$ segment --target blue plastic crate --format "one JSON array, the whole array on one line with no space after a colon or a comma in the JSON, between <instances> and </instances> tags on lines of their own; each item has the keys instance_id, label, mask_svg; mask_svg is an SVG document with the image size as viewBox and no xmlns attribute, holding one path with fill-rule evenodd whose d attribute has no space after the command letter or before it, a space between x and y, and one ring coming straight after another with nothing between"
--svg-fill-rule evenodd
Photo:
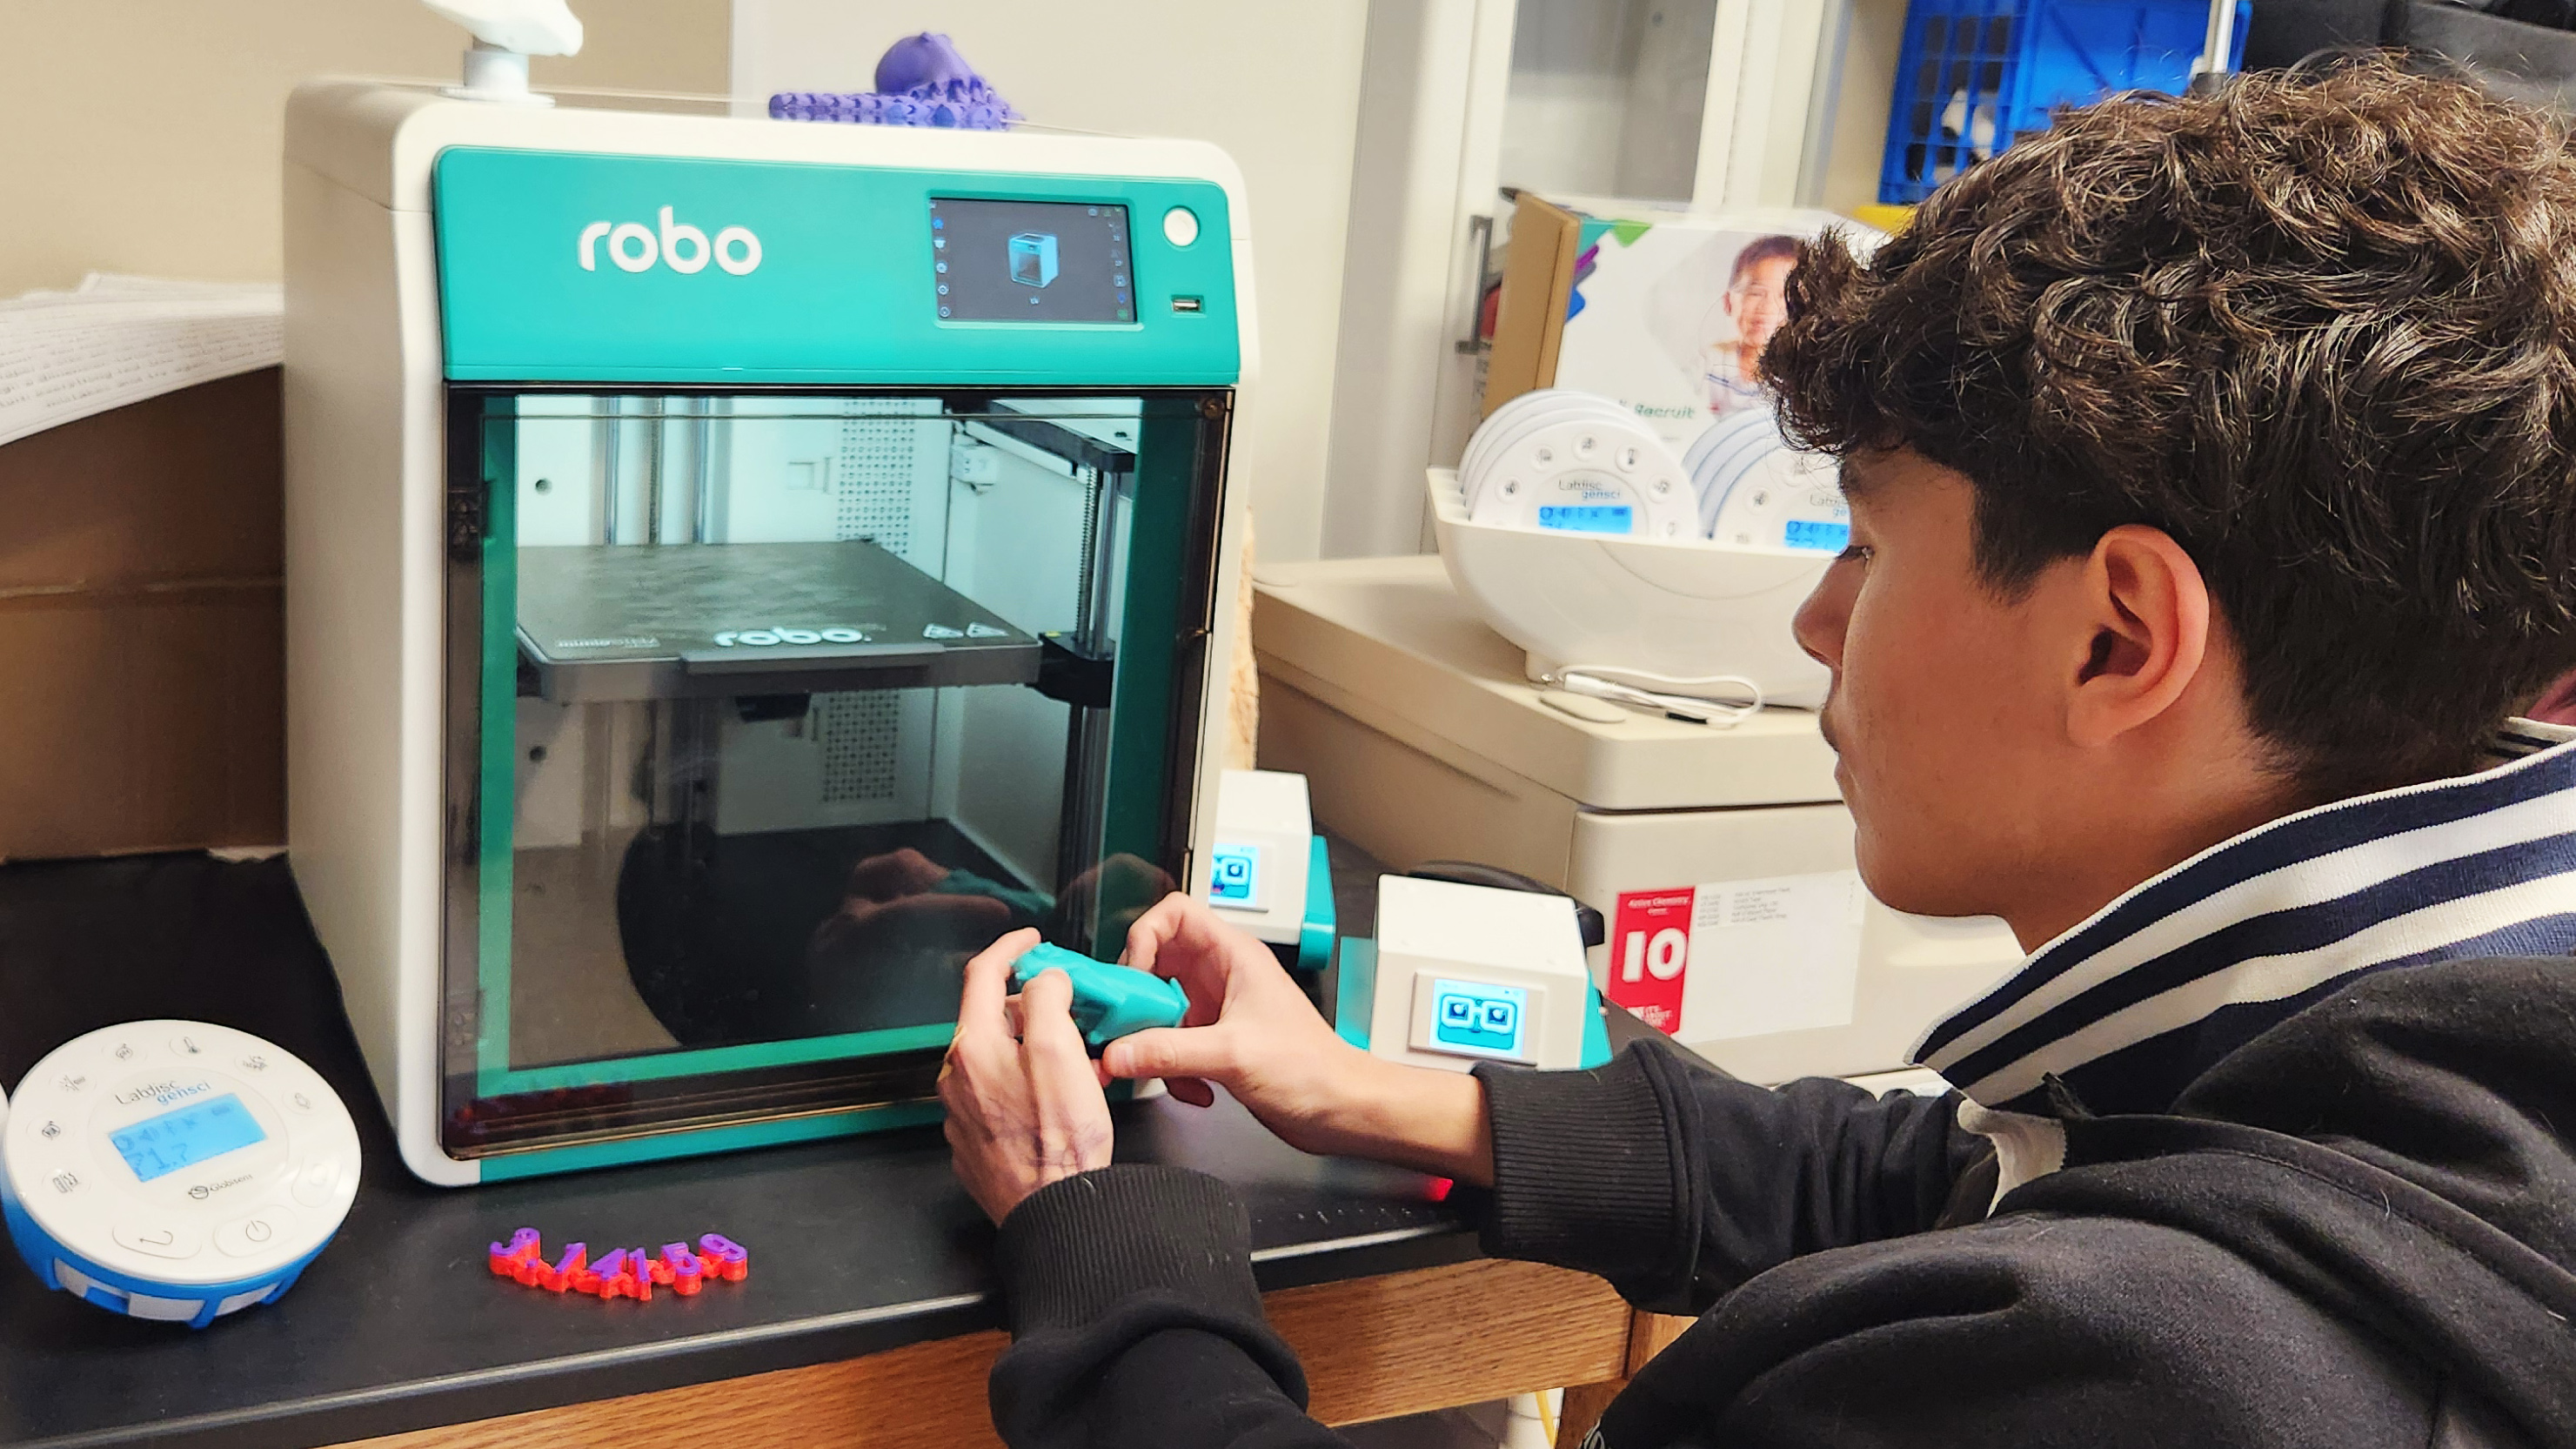
<instances>
[{"instance_id":1,"label":"blue plastic crate","mask_svg":"<svg viewBox=\"0 0 2576 1449\"><path fill-rule=\"evenodd\" d=\"M2205 40L2209 9L2206 0L1910 0L1899 60L1878 198L1885 204L1913 204L1962 170L2049 124L2049 111L2060 104L2084 104L2123 89L2183 91ZM2238 0L2230 70L2240 62L2251 0Z\"/></svg>"}]
</instances>

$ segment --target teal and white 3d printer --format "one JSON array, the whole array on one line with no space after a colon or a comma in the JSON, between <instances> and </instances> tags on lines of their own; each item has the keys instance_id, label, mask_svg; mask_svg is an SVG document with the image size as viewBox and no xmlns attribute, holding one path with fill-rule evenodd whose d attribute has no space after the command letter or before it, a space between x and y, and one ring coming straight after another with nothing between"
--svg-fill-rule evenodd
<instances>
[{"instance_id":1,"label":"teal and white 3d printer","mask_svg":"<svg viewBox=\"0 0 2576 1449\"><path fill-rule=\"evenodd\" d=\"M1209 858L1236 553L1227 532L1227 436L1254 353L1244 195L1233 163L1205 143L846 126L449 100L430 88L319 81L295 93L285 147L290 860L411 1171L453 1185L927 1121L965 956L1016 925L1112 959L1134 914Z\"/></svg>"}]
</instances>

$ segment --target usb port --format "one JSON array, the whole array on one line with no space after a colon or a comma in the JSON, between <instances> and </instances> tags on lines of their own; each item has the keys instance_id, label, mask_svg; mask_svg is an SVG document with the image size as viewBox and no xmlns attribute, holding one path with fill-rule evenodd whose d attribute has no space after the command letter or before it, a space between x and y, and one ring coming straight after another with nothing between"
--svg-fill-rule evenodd
<instances>
[{"instance_id":1,"label":"usb port","mask_svg":"<svg viewBox=\"0 0 2576 1449\"><path fill-rule=\"evenodd\" d=\"M1171 310L1176 313L1200 313L1203 309L1202 297L1196 296L1173 296L1171 300Z\"/></svg>"}]
</instances>

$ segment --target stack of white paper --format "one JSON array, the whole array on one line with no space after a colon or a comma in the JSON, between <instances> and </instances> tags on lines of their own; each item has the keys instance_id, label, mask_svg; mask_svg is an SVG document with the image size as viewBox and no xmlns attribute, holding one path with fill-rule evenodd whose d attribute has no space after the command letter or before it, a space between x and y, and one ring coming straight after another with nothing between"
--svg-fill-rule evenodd
<instances>
[{"instance_id":1,"label":"stack of white paper","mask_svg":"<svg viewBox=\"0 0 2576 1449\"><path fill-rule=\"evenodd\" d=\"M0 444L97 413L197 384L280 364L283 350L282 287L273 283L204 283L92 273L73 291L40 291L0 303Z\"/></svg>"}]
</instances>

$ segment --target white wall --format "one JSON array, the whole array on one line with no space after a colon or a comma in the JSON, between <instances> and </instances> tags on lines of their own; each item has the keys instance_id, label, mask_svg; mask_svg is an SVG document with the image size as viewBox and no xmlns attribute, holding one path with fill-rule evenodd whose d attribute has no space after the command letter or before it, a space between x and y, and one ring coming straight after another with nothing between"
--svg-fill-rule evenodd
<instances>
[{"instance_id":1,"label":"white wall","mask_svg":"<svg viewBox=\"0 0 2576 1449\"><path fill-rule=\"evenodd\" d=\"M1479 251L1461 218L1491 214L1515 24L1515 0L1374 0L1369 13L1368 64L1362 88L1336 376L1331 459L1321 552L1333 557L1403 554L1425 548L1423 466L1454 462L1471 426L1477 361L1453 345L1471 331Z\"/></svg>"},{"instance_id":2,"label":"white wall","mask_svg":"<svg viewBox=\"0 0 2576 1449\"><path fill-rule=\"evenodd\" d=\"M948 0L936 5L894 6L871 0L735 0L732 77L737 96L761 98L780 90L868 90L876 60L892 41L929 25L947 32L972 64L1030 119L1047 125L1115 133L1208 139L1228 150L1244 172L1250 200L1261 349L1259 388L1235 441L1234 476L1250 489L1262 558L1307 559L1318 552L1367 0L1306 0L1292 6L1207 0Z\"/></svg>"},{"instance_id":3,"label":"white wall","mask_svg":"<svg viewBox=\"0 0 2576 1449\"><path fill-rule=\"evenodd\" d=\"M453 77L469 37L413 0L0 0L0 298L38 287L67 287L92 270L231 280L275 279L280 273L282 121L287 94L300 79L327 73ZM537 84L720 93L727 81L727 8L723 0L573 0L588 29L582 55L533 61Z\"/></svg>"}]
</instances>

